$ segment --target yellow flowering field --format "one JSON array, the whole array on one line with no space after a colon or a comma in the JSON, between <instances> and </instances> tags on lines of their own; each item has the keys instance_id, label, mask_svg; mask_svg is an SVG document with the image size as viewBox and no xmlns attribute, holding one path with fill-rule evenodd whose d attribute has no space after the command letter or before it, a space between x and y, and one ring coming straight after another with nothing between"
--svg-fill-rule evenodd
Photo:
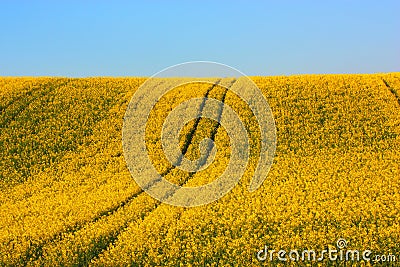
<instances>
[{"instance_id":1,"label":"yellow flowering field","mask_svg":"<svg viewBox=\"0 0 400 267\"><path fill-rule=\"evenodd\" d=\"M185 83L161 97L150 113L146 128L146 149L154 166L169 182L188 187L208 184L223 173L232 155L229 137L225 128L213 119L199 118L184 124L178 138L183 155L193 161L201 155L199 145L205 137L214 140L217 150L213 161L206 169L195 172L186 172L172 165L165 156L160 136L163 123L169 113L186 99L206 97L217 99L235 110L247 130L250 150L247 168L238 185L223 197L209 204L195 207L176 207L161 202L151 197L136 184L125 162L121 137L125 113L130 100L147 78L0 78L0 266L372 266L396 266L400 260L400 72L387 74L311 75L265 77L250 77L259 88L271 107L276 126L277 145L273 164L262 186L253 192L248 191L260 150L260 132L254 115L245 102L230 90L238 81L233 78L210 78L208 83ZM371 259L380 255L380 261L356 260L330 260L327 256L321 260L303 260L290 251L314 250L320 252L328 248L337 248L340 239L347 241L343 249L371 251ZM167 86L173 78L158 78L159 86ZM278 257L279 250L288 252L283 260ZM264 258L265 247L270 250Z\"/></svg>"}]
</instances>

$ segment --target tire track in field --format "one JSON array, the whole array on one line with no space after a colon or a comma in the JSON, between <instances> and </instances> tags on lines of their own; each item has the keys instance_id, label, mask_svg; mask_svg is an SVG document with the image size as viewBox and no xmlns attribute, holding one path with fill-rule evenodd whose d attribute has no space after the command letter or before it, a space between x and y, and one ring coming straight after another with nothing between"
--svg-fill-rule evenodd
<instances>
[{"instance_id":1,"label":"tire track in field","mask_svg":"<svg viewBox=\"0 0 400 267\"><path fill-rule=\"evenodd\" d=\"M23 128L24 126L18 118L25 115L31 110L29 109L30 105L39 101L40 102L42 98L48 97L56 88L64 86L71 81L63 78L56 79L51 79L48 82L36 84L33 89L20 94L12 99L10 101L7 105L2 107L0 114L0 136L10 130L9 125L10 123L15 122L17 127ZM30 172L23 168L26 167L29 169L30 165L27 167L26 162L17 159L16 162L10 162L6 160L0 164L0 167L4 166L3 164L17 164L13 166L15 171L19 170L19 174L14 177L18 177L10 180L19 184L24 182L30 174ZM0 139L0 156L7 155L11 150L7 145L10 140L4 141L7 139ZM0 178L3 182L5 178L1 172L0 174ZM12 107L13 104L18 104L20 106ZM12 143L14 147L19 144L15 143ZM3 190L5 187L0 186Z\"/></svg>"},{"instance_id":2,"label":"tire track in field","mask_svg":"<svg viewBox=\"0 0 400 267\"><path fill-rule=\"evenodd\" d=\"M108 243L101 246L95 251L92 251L93 255L89 258L83 263L78 263L87 266L90 262L94 260L111 246L112 246L122 232L124 232L129 225L130 222L127 222L114 236L110 238ZM191 131L188 139L187 145L185 150L182 149L182 155L185 155L189 147L192 143L193 138L200 122L202 118L200 117L196 119L195 124ZM164 199L171 197L176 191L170 191L162 198L161 202L158 201L154 208L143 217L142 220L146 217L150 216L153 211L157 209ZM218 112L218 121L220 121L222 116L223 111L223 107L227 93L229 89L225 88L221 99L220 100L222 103ZM215 125L210 134L210 139L214 141L220 125L217 121ZM186 184L192 179L196 172L190 172L185 180L178 185L182 186ZM212 147L207 147L206 154L204 161L206 162L212 150ZM206 104L206 101L203 101L199 114L201 115L203 109ZM230 88L237 80L233 80L231 84L227 87ZM205 95L206 99L211 91L211 90ZM182 213L179 213L178 221L179 219ZM217 84L216 84L211 88L213 89ZM180 163L181 159L177 161ZM175 168L174 165L171 170Z\"/></svg>"},{"instance_id":3,"label":"tire track in field","mask_svg":"<svg viewBox=\"0 0 400 267\"><path fill-rule=\"evenodd\" d=\"M102 212L92 219L82 223L78 223L70 227L65 231L60 232L54 235L54 236L39 244L33 245L28 249L23 257L22 262L28 263L34 261L36 261L43 256L43 248L50 242L59 242L63 240L63 236L67 234L73 234L84 228L86 226L90 224L95 223L108 216L111 216L126 206L130 204L139 196L146 192L142 189L127 197L124 201L113 207ZM201 103L199 110L199 118L196 119L193 127L186 137L182 150L182 154L185 155L191 143L199 124L206 100ZM93 246L94 252L97 257L104 248L107 248L110 243L113 243L116 238L122 230L126 228L130 221L127 221L116 234L109 237L105 237L103 241L106 245L97 249L96 246ZM204 98L207 98L212 90L217 86L218 86L221 80L217 80L206 92ZM177 167L173 166L160 175L166 176ZM157 179L152 183L147 185L144 189L148 188L161 181L161 179ZM149 213L156 209L160 203L157 203ZM87 265L94 256L84 262ZM76 264L82 265L84 263L80 262ZM98 253L95 253L98 249Z\"/></svg>"},{"instance_id":4,"label":"tire track in field","mask_svg":"<svg viewBox=\"0 0 400 267\"><path fill-rule=\"evenodd\" d=\"M36 261L42 256L44 247L47 243L60 241L63 239L63 235L68 234L72 234L82 229L87 225L91 223L94 223L105 217L110 215L122 208L129 203L135 198L143 192L139 191L129 196L124 200L117 205L110 208L100 213L93 218L84 222L78 223L68 226L66 230L58 232L51 237L44 240L44 241L37 244L31 244L24 254L21 258L20 262L25 262L25 266L30 261ZM104 116L100 118L99 117L98 122L100 122L106 116ZM163 84L165 81L161 81L159 85ZM119 104L121 109L122 104Z\"/></svg>"},{"instance_id":5,"label":"tire track in field","mask_svg":"<svg viewBox=\"0 0 400 267\"><path fill-rule=\"evenodd\" d=\"M196 118L194 125L187 136L182 150L182 155L185 156L187 152L190 145L191 145L196 132L199 126L204 108L206 104L206 99L214 88L219 84L221 80L220 80L215 83L212 86L206 93L202 102L199 109L198 118ZM115 234L109 237L107 242L104 243L90 252L91 256L87 258L85 262L79 262L78 264L87 266L91 261L97 258L101 254L117 240L119 235L129 226L130 221L124 224ZM158 201L155 205L141 220L150 215L153 211L157 209L162 202ZM185 184L192 178L195 173L189 173L188 178L181 183L180 184L181 186ZM145 186L145 190L149 188L155 184L161 181L161 178ZM160 176L165 176L169 174L173 170L177 167L173 166ZM218 123L217 126L212 133L212 139L214 140L217 131ZM222 99L222 103L224 101L228 89L225 89ZM208 148L206 153L208 158L212 148ZM222 114L222 109L218 113L219 121ZM177 165L181 163L182 159L183 158L179 158ZM140 193L145 193L142 189ZM236 81L234 80L229 87Z\"/></svg>"},{"instance_id":6,"label":"tire track in field","mask_svg":"<svg viewBox=\"0 0 400 267\"><path fill-rule=\"evenodd\" d=\"M16 120L25 113L30 111L30 105L48 98L49 95L53 95L57 89L67 85L76 79L60 78L62 79L52 79L48 82L42 82L34 86L32 90L22 93L12 99L11 102L16 102L20 99L22 103L12 109L5 111L8 113L1 113L0 119L0 123L4 123L4 128L2 129L0 124L0 134L3 130L7 130L7 126L6 124ZM33 254L37 253L48 239L48 238L41 240L33 240L29 241L29 245L25 251L21 254L19 262L22 264ZM50 238L50 240L55 240L60 238L63 233L69 233L73 232L77 229L82 228L78 223L66 226L67 230L57 233ZM94 121L94 126L107 117L107 113L96 117ZM110 211L106 211L99 214L95 220L107 214ZM16 239L12 239L7 241L11 246ZM117 99L119 99L123 92L117 94ZM27 197L22 199L25 200L32 196L34 192ZM116 103L120 108L124 103ZM62 161L63 153L62 153L59 161ZM6 188L5 191L12 190L12 188ZM13 105L10 102L7 106ZM113 105L108 108L113 108ZM53 163L57 165L57 162ZM50 169L50 166L46 167Z\"/></svg>"},{"instance_id":7,"label":"tire track in field","mask_svg":"<svg viewBox=\"0 0 400 267\"><path fill-rule=\"evenodd\" d=\"M93 135L92 130L98 123L108 116L108 110L118 103L115 99L119 99L125 92L118 89L114 90L103 98L89 97L90 102L85 102L70 98L66 101L53 105L54 99L63 101L63 92L68 90L72 87L73 94L83 91L83 85L73 83L80 80L68 78L50 78L48 82L44 81L36 86L33 93L19 95L21 102L19 106L13 107L1 114L0 119L0 134L5 133L17 138L0 139L0 157L4 152L8 160L0 164L0 168L7 165L18 171L16 175L10 175L10 180L16 184L22 184L32 175L31 168L31 159L28 158L33 156L38 171L42 172L61 161L66 152L74 152L88 138ZM86 115L89 113L80 113L84 116L76 116L72 115L72 121L70 116L66 113L73 109L76 102L88 111L88 105L95 101L100 101L104 111L98 113L94 116ZM49 123L53 118L62 115L61 123L65 124L68 131L53 131L52 127ZM16 126L24 131L24 142L19 143L17 135L14 135L11 128ZM24 158L20 157L16 159L10 158L21 150L29 156ZM46 138L41 138L38 142L34 135L46 135ZM0 180L4 181L7 176L0 173ZM42 113L40 117L30 115L38 112ZM108 85L103 83L104 87L108 89ZM50 140L51 138L52 142L46 142L42 140ZM41 148L40 152L34 151L38 148ZM9 122L14 126L8 126ZM76 138L70 138L73 134ZM79 126L77 122L82 122Z\"/></svg>"},{"instance_id":8,"label":"tire track in field","mask_svg":"<svg viewBox=\"0 0 400 267\"><path fill-rule=\"evenodd\" d=\"M215 141L215 137L220 127L220 123L223 111L223 107L228 90L228 89L225 88L223 95L220 101L222 102L220 105L218 112L218 118L217 122L214 123L215 125L211 132L210 137L211 140ZM212 151L212 147L207 147L205 155L206 155L203 160L204 161L199 164L201 165L205 163L210 155L211 151ZM162 201L170 197L176 193L176 190L173 190L169 192L162 198L161 202ZM192 177L196 172L192 173L191 172L189 176L186 180L185 179L181 185L181 186L186 184ZM232 83L231 87L234 84Z\"/></svg>"},{"instance_id":9,"label":"tire track in field","mask_svg":"<svg viewBox=\"0 0 400 267\"><path fill-rule=\"evenodd\" d=\"M102 212L97 216L89 222L95 222L101 219L102 217L111 215L131 202L135 198L144 192L143 188L137 192L134 193L128 197L123 201L117 205L109 209ZM186 137L182 150L182 155L185 155L192 141L194 135L196 131L201 118L200 117L203 111L205 105L205 101L203 101L200 106L199 111L199 118L196 119L193 127L189 133ZM218 81L209 89L208 89L204 97L207 98L212 90L218 85L220 81ZM159 175L164 176L169 174L173 170L177 167L172 166ZM149 188L161 180L162 179L158 179L153 183L146 185L145 189ZM177 165L179 165L182 159L180 159Z\"/></svg>"},{"instance_id":10,"label":"tire track in field","mask_svg":"<svg viewBox=\"0 0 400 267\"><path fill-rule=\"evenodd\" d=\"M382 79L384 83L386 86L394 96L396 99L399 105L400 105L400 96L398 92L392 87L390 85L385 79Z\"/></svg>"},{"instance_id":11,"label":"tire track in field","mask_svg":"<svg viewBox=\"0 0 400 267\"><path fill-rule=\"evenodd\" d=\"M39 85L34 85L30 90L26 90L29 88L25 87L24 87L21 89L22 93L18 94L17 94L8 101L9 102L2 106L0 102L0 115L4 110L5 112L7 108L12 105L16 102L21 100L24 97L31 97L34 91L41 88L37 88L39 87L43 85L44 84L37 84ZM45 84L48 85L49 83Z\"/></svg>"},{"instance_id":12,"label":"tire track in field","mask_svg":"<svg viewBox=\"0 0 400 267\"><path fill-rule=\"evenodd\" d=\"M70 82L69 80L62 82L61 81L63 80L57 81L56 79L57 82L61 82L61 83L54 85L54 81L51 80L43 85L38 85L44 89L40 91L39 90L38 94L31 98L20 106L15 109L17 110L10 112L12 114L7 114L7 110L3 107L4 112L1 119L0 124L0 130L6 127L7 124L14 120L33 103L37 100L49 94L53 90L55 89L55 86L60 87L64 86ZM24 97L22 96L28 96L28 94L24 94L21 96L17 97L15 101ZM35 88L29 92L29 95L32 95L33 93L37 88Z\"/></svg>"},{"instance_id":13,"label":"tire track in field","mask_svg":"<svg viewBox=\"0 0 400 267\"><path fill-rule=\"evenodd\" d=\"M198 117L199 118L196 118L195 122L189 133L186 137L182 150L182 155L185 156L194 136L200 122L202 113L206 103L206 99L209 95L212 90L217 86L218 86L221 80L219 80L216 82L207 90L202 102L199 108ZM144 192L143 191L148 189L154 185L161 181L161 177L168 175L168 174L177 167L173 166L168 169L168 170L161 174L159 178L154 180L145 186L143 190L140 191ZM177 162L177 166L181 164L183 158L181 157L180 157Z\"/></svg>"}]
</instances>

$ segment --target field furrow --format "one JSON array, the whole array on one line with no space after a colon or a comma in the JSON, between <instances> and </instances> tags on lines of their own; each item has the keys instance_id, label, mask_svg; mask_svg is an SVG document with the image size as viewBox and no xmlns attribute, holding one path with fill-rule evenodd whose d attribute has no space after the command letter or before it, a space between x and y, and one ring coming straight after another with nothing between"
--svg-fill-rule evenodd
<instances>
[{"instance_id":1,"label":"field furrow","mask_svg":"<svg viewBox=\"0 0 400 267\"><path fill-rule=\"evenodd\" d=\"M40 246L40 253L36 253L34 258L32 256L31 262L36 263L40 262L49 264L49 259L52 265L58 262L69 262L70 264L85 263L89 262L91 258L96 256L102 249L106 248L108 243L112 243L129 222L135 221L139 219L149 212L156 208L159 203L154 201L146 194L142 194L142 191L134 193L134 197L129 197L122 205L118 205L118 208L101 212L105 216L95 217L100 219L93 220L89 223L76 229L76 231L69 231L53 240L48 245ZM187 138L191 133L193 128L191 128L185 138L181 138L185 141L182 146L182 151L189 146L186 142L191 142L192 138ZM172 181L177 175L168 175L175 168L170 168L164 175L172 177ZM208 95L215 85L214 85L205 92L205 95ZM59 251L70 251L71 253L61 255ZM151 203L148 205L143 205L140 203ZM104 229L104 231L99 231L95 229ZM198 107L201 113L202 106Z\"/></svg>"},{"instance_id":2,"label":"field furrow","mask_svg":"<svg viewBox=\"0 0 400 267\"><path fill-rule=\"evenodd\" d=\"M161 223L164 231L168 231L169 227L177 223L181 215L186 208L178 207L172 207L166 204L158 203L157 207L150 213L141 220L130 222L119 234L118 238L103 251L94 257L91 262L95 265L104 265L104 258L108 264L115 265L127 264L125 254L121 253L120 248L120 244L134 244L143 237L143 234L148 234L150 230L154 236L159 233L159 224L157 228L150 226L156 221L160 222L160 213L163 219ZM216 136L220 128L220 124L216 121L200 118L198 122L196 130L191 137L191 141L185 154L189 158L194 159L199 156L197 148L200 142L203 138L209 138L216 141ZM168 178L175 180L178 178L177 183L182 186L186 186L190 183L194 184L199 183L204 183L204 171L186 173L176 169L171 174L172 177L166 176ZM217 88L213 91L210 91L207 97L213 98L219 100L224 104L228 89L224 88ZM140 254L130 257L129 261L139 264L141 258L145 258L147 252L142 251ZM223 158L226 151L222 150L215 158ZM219 165L223 166L222 162L218 161L208 168L214 168ZM220 119L223 111L223 106L220 106L220 109L216 111ZM165 194L164 199L171 197L175 192L173 191ZM205 153L208 158L210 151L210 147ZM119 259L113 257L116 255L122 255ZM233 85L235 81L232 81L229 87ZM203 105L207 107L207 100ZM152 244L153 248L158 244ZM137 245L142 246L138 242Z\"/></svg>"},{"instance_id":3,"label":"field furrow","mask_svg":"<svg viewBox=\"0 0 400 267\"><path fill-rule=\"evenodd\" d=\"M399 104L400 106L400 96L397 90L392 87L391 86L384 78L383 81L387 87L394 96Z\"/></svg>"}]
</instances>

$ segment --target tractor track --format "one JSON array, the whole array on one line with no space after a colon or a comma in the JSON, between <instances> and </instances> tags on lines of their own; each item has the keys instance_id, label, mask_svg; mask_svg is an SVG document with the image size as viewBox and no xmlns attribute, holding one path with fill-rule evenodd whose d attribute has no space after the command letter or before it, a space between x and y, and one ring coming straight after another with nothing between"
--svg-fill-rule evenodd
<instances>
[{"instance_id":1,"label":"tractor track","mask_svg":"<svg viewBox=\"0 0 400 267\"><path fill-rule=\"evenodd\" d=\"M390 85L385 79L382 79L382 80L386 86L394 96L396 99L399 105L400 105L400 96L398 92L392 87Z\"/></svg>"},{"instance_id":2,"label":"tractor track","mask_svg":"<svg viewBox=\"0 0 400 267\"><path fill-rule=\"evenodd\" d=\"M124 207L130 204L145 191L143 189L132 194L117 205L100 213L92 219L80 224L77 224L70 227L65 231L57 233L52 237L41 243L36 245L32 245L27 251L23 257L25 263L34 262L43 256L43 248L50 242L61 242L66 234L74 234L88 226L116 213ZM92 256L85 258L84 262L78 262L79 265L88 265L90 261L96 258L113 243L117 240L118 236L124 231L132 221L127 221L114 233L111 236L103 237L101 246L95 246L89 251L84 252ZM189 133L186 137L186 139L182 148L182 155L186 154L198 127L201 119L201 115L206 104L205 99L204 100L199 107L199 115ZM207 98L213 89L219 84L221 80L217 80L207 91L204 98ZM150 215L162 202L157 202L151 210L146 213L143 218ZM219 126L218 122L216 126L213 130L211 135L211 139L214 139ZM177 167L173 166L160 175L166 176ZM187 183L195 173L189 173L188 178L179 185ZM160 181L160 179L146 186L145 189L149 188ZM226 89L222 98L222 102L224 102L228 89ZM220 120L222 114L222 107L218 115ZM211 151L207 151L207 158ZM234 80L230 86L236 81Z\"/></svg>"},{"instance_id":3,"label":"tractor track","mask_svg":"<svg viewBox=\"0 0 400 267\"><path fill-rule=\"evenodd\" d=\"M114 236L110 238L109 243L99 248L87 262L83 263L87 266L91 261L97 258L112 245L114 244L120 234L125 231L129 224L129 222L126 226L122 227ZM200 116L196 120L196 121L187 138L184 146L182 149L182 153L183 157L186 154L196 132L202 116ZM226 95L229 89L225 89L222 97L220 100L222 103L218 112L218 121L213 129L210 135L210 139L214 140L220 126L219 121L221 120L223 109L223 105L225 101ZM196 172L191 172L185 180L178 185L182 186L186 184L192 179ZM157 203L151 211L147 213L146 217L150 216L153 211L157 209L162 202L163 201ZM166 194L162 199L163 200L169 198L177 191L173 191ZM203 110L206 104L206 101L203 101L200 107L199 116L200 114L201 115ZM206 99L213 88L221 81L216 82L206 94L205 97ZM208 158L211 152L211 148L209 146L206 151L206 155L205 160ZM230 87L234 84L236 80L233 80L232 84L228 87ZM177 165L183 160L180 158ZM181 211L178 216L181 217ZM171 170L175 168L174 165Z\"/></svg>"},{"instance_id":4,"label":"tractor track","mask_svg":"<svg viewBox=\"0 0 400 267\"><path fill-rule=\"evenodd\" d=\"M138 196L143 193L143 189L134 193L129 196L124 200L117 205L110 208L101 212L97 215L91 219L83 222L74 224L75 225L68 226L66 230L58 232L51 237L38 244L31 244L30 246L21 258L20 262L24 262L26 267L29 262L38 260L43 254L43 248L50 242L58 242L62 240L64 235L68 234L72 234L77 232L84 228L91 223L95 223L99 221L107 216L110 216L134 200ZM171 170L167 170L163 175L166 175ZM101 121L106 116L104 116L97 121ZM61 85L61 86L66 84L69 82L65 82L67 83ZM163 82L159 83L162 84Z\"/></svg>"},{"instance_id":5,"label":"tractor track","mask_svg":"<svg viewBox=\"0 0 400 267\"><path fill-rule=\"evenodd\" d=\"M4 105L0 105L0 115L3 111L4 113L9 107L15 103L20 101L25 97L32 97L32 94L43 84L41 84L33 86L29 91L27 87L24 87L21 89L22 93L18 94L13 97ZM50 83L46 83L45 86L46 86Z\"/></svg>"},{"instance_id":6,"label":"tractor track","mask_svg":"<svg viewBox=\"0 0 400 267\"><path fill-rule=\"evenodd\" d=\"M9 103L4 107L2 107L2 117L0 123L0 130L6 127L6 125L15 120L33 103L39 99L40 99L51 93L56 87L60 87L64 86L70 82L69 80L62 82L58 85L54 86L54 81L51 81L46 83L42 86L44 90L39 90L42 88L34 88L34 89L16 97ZM38 94L31 98L26 102L23 104L10 114L7 114L7 108L12 105L15 101L20 100L24 97L27 96L32 96L33 94L37 89L39 89Z\"/></svg>"}]
</instances>

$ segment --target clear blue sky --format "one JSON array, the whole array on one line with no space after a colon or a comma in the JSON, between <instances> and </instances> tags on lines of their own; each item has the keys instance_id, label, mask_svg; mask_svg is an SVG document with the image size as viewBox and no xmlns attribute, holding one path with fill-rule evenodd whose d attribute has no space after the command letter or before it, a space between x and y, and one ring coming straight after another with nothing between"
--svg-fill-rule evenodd
<instances>
[{"instance_id":1,"label":"clear blue sky","mask_svg":"<svg viewBox=\"0 0 400 267\"><path fill-rule=\"evenodd\" d=\"M102 1L17 1L6 0L0 2L0 76L148 76L168 66L194 60L214 61L230 65L249 75L284 75L308 73L367 73L400 71L400 1L213 1Z\"/></svg>"}]
</instances>

